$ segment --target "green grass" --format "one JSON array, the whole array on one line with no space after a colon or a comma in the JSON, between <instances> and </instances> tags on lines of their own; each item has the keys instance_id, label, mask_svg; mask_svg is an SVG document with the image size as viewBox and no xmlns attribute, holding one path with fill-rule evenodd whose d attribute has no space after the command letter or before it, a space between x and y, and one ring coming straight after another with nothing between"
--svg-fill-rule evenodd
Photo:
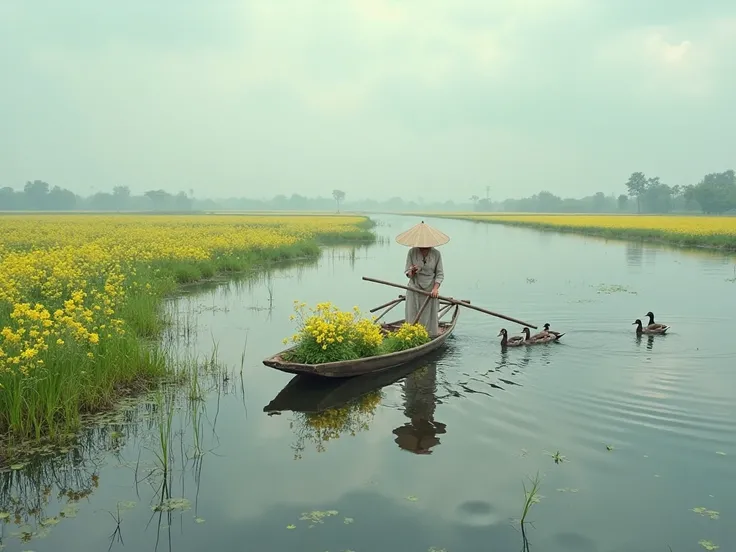
<instances>
[{"instance_id":1,"label":"green grass","mask_svg":"<svg viewBox=\"0 0 736 552\"><path fill-rule=\"evenodd\" d=\"M181 285L244 272L255 272L281 261L318 258L322 245L344 243L370 243L376 237L364 226L342 234L337 233L279 248L242 251L216 255L210 260L194 262L157 261L136 266L138 288L128 288L128 295L116 314L125 321L126 334L101 339L91 358L89 348L70 338L62 345L50 344L47 350L40 352L37 358L43 360L43 368L37 368L26 376L10 371L0 374L0 464L6 464L16 456L30 452L37 444L69 438L79 429L83 415L108 410L120 397L146 390L165 377L186 378L192 371L184 369L180 370L159 339L167 323L162 317L160 308L164 298L176 293ZM11 325L10 310L4 303L0 308L0 328Z\"/></svg>"}]
</instances>

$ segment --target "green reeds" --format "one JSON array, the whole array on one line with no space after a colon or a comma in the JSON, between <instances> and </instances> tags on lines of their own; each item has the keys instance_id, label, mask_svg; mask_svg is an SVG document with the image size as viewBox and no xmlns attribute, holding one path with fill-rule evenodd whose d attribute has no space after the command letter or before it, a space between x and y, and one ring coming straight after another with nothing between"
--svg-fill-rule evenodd
<instances>
[{"instance_id":1,"label":"green reeds","mask_svg":"<svg viewBox=\"0 0 736 552\"><path fill-rule=\"evenodd\" d=\"M539 495L538 493L540 485L540 479L538 471L534 479L530 479L531 483L531 487L527 490L526 485L523 481L522 483L525 499L520 520L522 528L526 522L527 516L533 505L539 502Z\"/></svg>"},{"instance_id":2,"label":"green reeds","mask_svg":"<svg viewBox=\"0 0 736 552\"><path fill-rule=\"evenodd\" d=\"M158 447L153 452L158 462L158 468L161 472L165 481L168 477L170 464L170 450L172 442L172 430L174 410L174 402L173 397L167 396L160 390L156 394L157 429Z\"/></svg>"}]
</instances>

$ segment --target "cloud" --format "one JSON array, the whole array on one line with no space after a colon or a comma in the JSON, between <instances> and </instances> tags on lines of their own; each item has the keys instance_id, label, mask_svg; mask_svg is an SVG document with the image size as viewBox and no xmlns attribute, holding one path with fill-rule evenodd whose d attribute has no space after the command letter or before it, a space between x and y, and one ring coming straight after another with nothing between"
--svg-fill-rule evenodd
<instances>
[{"instance_id":1,"label":"cloud","mask_svg":"<svg viewBox=\"0 0 736 552\"><path fill-rule=\"evenodd\" d=\"M622 79L625 79L632 84L628 89L638 99L651 102L658 100L673 100L678 101L696 99L705 100L713 94L718 93L719 81L713 65L717 62L717 54L714 50L713 39L708 32L695 35L677 29L662 27L648 27L631 30L613 37L602 45L598 51L598 60Z\"/></svg>"}]
</instances>

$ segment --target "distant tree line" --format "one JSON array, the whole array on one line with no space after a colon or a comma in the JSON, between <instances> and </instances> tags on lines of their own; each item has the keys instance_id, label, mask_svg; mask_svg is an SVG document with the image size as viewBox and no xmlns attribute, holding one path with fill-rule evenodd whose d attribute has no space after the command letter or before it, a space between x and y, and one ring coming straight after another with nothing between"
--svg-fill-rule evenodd
<instances>
[{"instance_id":1,"label":"distant tree line","mask_svg":"<svg viewBox=\"0 0 736 552\"><path fill-rule=\"evenodd\" d=\"M489 212L590 213L644 213L657 214L677 212L695 212L700 211L707 214L723 214L736 212L736 176L733 169L722 172L706 174L698 184L685 186L670 186L662 182L659 177L648 177L642 172L633 172L625 184L628 194L606 195L601 192L582 198L562 198L548 191L542 191L529 197L520 199L508 199L498 202L494 202L486 198L482 199L475 195L470 198L476 211Z\"/></svg>"},{"instance_id":2,"label":"distant tree line","mask_svg":"<svg viewBox=\"0 0 736 552\"><path fill-rule=\"evenodd\" d=\"M122 212L149 211L164 212L273 210L278 211L331 211L335 210L376 212L451 211L568 213L660 213L701 211L708 214L736 213L736 177L733 169L720 173L707 174L698 184L686 186L669 186L656 177L648 177L641 172L632 173L625 185L628 193L615 196L600 192L581 198L562 198L548 191L541 191L531 197L494 202L489 197L490 186L486 186L486 198L475 195L465 201L448 200L443 202L426 201L420 197L415 200L392 197L382 201L372 200L354 200L347 203L345 191L334 189L329 197L309 197L294 193L289 196L281 194L269 199L233 197L198 199L192 189L172 194L161 189L147 191L141 195L134 195L128 186L116 186L109 192L98 192L88 196L80 196L68 190L37 180L27 182L21 191L6 187L0 188L0 211L112 211Z\"/></svg>"},{"instance_id":3,"label":"distant tree line","mask_svg":"<svg viewBox=\"0 0 736 552\"><path fill-rule=\"evenodd\" d=\"M703 212L709 214L720 214L736 210L736 176L733 169L718 173L706 174L698 184L683 187L677 186L669 186L661 182L659 177L648 178L641 172L633 172L626 184L629 196L635 199L637 212L665 213L674 211L679 206L691 207L695 205Z\"/></svg>"},{"instance_id":4,"label":"distant tree line","mask_svg":"<svg viewBox=\"0 0 736 552\"><path fill-rule=\"evenodd\" d=\"M125 186L114 187L111 192L99 192L86 197L80 196L58 186L50 187L49 183L39 180L26 182L22 190L17 191L9 187L0 188L0 211L67 211L82 210L105 211L191 211L193 207L193 199L183 191L173 195L162 190L150 190L139 196L132 195L130 189Z\"/></svg>"},{"instance_id":5,"label":"distant tree line","mask_svg":"<svg viewBox=\"0 0 736 552\"><path fill-rule=\"evenodd\" d=\"M194 190L183 191L173 194L160 189L147 191L141 195L134 195L128 186L116 186L109 192L101 191L88 196L81 196L58 186L51 186L43 180L28 181L21 190L5 187L0 188L0 211L98 211L133 212L142 211L175 212L232 210L297 211L329 211L345 209L351 211L359 210L366 211L408 211L426 209L451 211L469 207L451 201L436 203L420 201L407 201L396 196L384 201L364 200L345 204L346 192L334 189L329 197L309 197L294 193L289 196L281 194L269 199L257 199L241 197L210 198L202 199L194 197Z\"/></svg>"}]
</instances>

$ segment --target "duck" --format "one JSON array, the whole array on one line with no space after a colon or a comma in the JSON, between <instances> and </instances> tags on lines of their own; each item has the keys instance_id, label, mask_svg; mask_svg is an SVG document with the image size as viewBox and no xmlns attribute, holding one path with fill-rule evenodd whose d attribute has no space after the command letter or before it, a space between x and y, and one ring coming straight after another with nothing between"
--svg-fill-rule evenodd
<instances>
[{"instance_id":1,"label":"duck","mask_svg":"<svg viewBox=\"0 0 736 552\"><path fill-rule=\"evenodd\" d=\"M549 329L551 324L545 323L543 327L544 329L540 332L532 336L531 335L531 339L537 339L547 337L550 335L559 336L563 335L561 333Z\"/></svg>"},{"instance_id":2,"label":"duck","mask_svg":"<svg viewBox=\"0 0 736 552\"><path fill-rule=\"evenodd\" d=\"M547 343L559 340L559 339L565 333L554 333L548 332L546 336L539 337L535 336L530 336L530 331L528 327L525 327L523 330L526 339L525 339L524 343L528 345Z\"/></svg>"},{"instance_id":3,"label":"duck","mask_svg":"<svg viewBox=\"0 0 736 552\"><path fill-rule=\"evenodd\" d=\"M509 346L510 347L517 347L523 345L525 341L524 337L520 336L513 336L509 338L507 330L504 328L502 328L497 336L502 336L501 345L503 347Z\"/></svg>"},{"instance_id":4,"label":"duck","mask_svg":"<svg viewBox=\"0 0 736 552\"><path fill-rule=\"evenodd\" d=\"M645 316L649 317L649 322L647 328L651 330L662 330L663 332L667 330L668 326L664 324L654 322L654 315L650 310Z\"/></svg>"},{"instance_id":5,"label":"duck","mask_svg":"<svg viewBox=\"0 0 736 552\"><path fill-rule=\"evenodd\" d=\"M656 327L649 326L643 327L642 323L640 319L636 319L631 325L637 325L636 332L638 334L664 334L670 327L662 324L658 324L654 325Z\"/></svg>"}]
</instances>

